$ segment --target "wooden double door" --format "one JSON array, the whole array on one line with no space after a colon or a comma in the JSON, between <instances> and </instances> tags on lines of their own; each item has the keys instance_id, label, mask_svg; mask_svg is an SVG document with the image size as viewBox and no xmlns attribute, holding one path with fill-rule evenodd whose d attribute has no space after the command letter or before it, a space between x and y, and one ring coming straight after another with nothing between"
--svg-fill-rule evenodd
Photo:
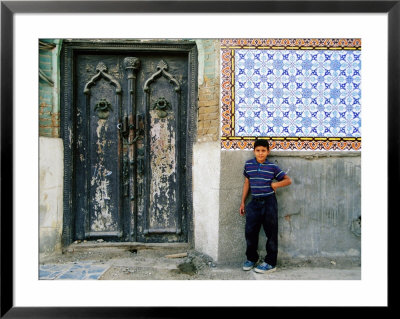
<instances>
[{"instance_id":1,"label":"wooden double door","mask_svg":"<svg viewBox=\"0 0 400 319\"><path fill-rule=\"evenodd\" d=\"M195 62L196 52L194 43L155 43L149 44L79 42L64 43L64 58L61 64L63 70L62 79L66 80L63 89L65 115L62 122L65 151L65 176L67 185L64 194L64 215L65 237L67 241L99 238L116 241L161 242L187 242L190 234L191 216L191 140L195 103Z\"/></svg>"}]
</instances>

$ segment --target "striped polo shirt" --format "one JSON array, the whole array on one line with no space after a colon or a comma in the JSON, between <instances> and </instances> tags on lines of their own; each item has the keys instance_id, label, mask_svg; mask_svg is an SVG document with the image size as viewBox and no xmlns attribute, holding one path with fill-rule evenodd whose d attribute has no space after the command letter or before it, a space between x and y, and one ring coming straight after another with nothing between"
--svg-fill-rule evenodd
<instances>
[{"instance_id":1,"label":"striped polo shirt","mask_svg":"<svg viewBox=\"0 0 400 319\"><path fill-rule=\"evenodd\" d=\"M258 163L255 157L245 163L243 175L249 179L252 196L256 197L267 196L273 194L274 192L271 186L271 182L275 179L281 181L285 175L285 172L280 169L277 165L267 160L263 163Z\"/></svg>"}]
</instances>

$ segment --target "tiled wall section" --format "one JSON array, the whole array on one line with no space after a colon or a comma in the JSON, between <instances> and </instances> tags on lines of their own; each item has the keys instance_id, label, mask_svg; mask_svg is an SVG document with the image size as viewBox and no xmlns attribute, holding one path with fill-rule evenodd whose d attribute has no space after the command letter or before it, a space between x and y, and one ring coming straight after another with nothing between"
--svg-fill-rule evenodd
<instances>
[{"instance_id":1,"label":"tiled wall section","mask_svg":"<svg viewBox=\"0 0 400 319\"><path fill-rule=\"evenodd\" d=\"M239 40L221 40L222 60L222 147L226 149L243 148L251 148L254 138L261 137L270 140L273 148L284 150L361 150L361 41L357 39L240 39Z\"/></svg>"}]
</instances>

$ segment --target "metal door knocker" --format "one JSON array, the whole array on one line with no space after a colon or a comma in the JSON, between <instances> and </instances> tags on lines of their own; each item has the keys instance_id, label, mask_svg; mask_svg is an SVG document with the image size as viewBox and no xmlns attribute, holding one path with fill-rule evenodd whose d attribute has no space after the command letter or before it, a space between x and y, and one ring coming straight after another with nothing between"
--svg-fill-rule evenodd
<instances>
[{"instance_id":1,"label":"metal door knocker","mask_svg":"<svg viewBox=\"0 0 400 319\"><path fill-rule=\"evenodd\" d=\"M165 98L161 97L157 99L153 105L153 110L157 110L157 113L160 118L165 118L168 114L167 115L167 111L170 107L170 104Z\"/></svg>"},{"instance_id":2,"label":"metal door knocker","mask_svg":"<svg viewBox=\"0 0 400 319\"><path fill-rule=\"evenodd\" d=\"M110 110L113 110L110 101L109 103L106 99L102 98L95 106L94 111L96 111L99 118L102 119L106 119L110 116L109 115Z\"/></svg>"}]
</instances>

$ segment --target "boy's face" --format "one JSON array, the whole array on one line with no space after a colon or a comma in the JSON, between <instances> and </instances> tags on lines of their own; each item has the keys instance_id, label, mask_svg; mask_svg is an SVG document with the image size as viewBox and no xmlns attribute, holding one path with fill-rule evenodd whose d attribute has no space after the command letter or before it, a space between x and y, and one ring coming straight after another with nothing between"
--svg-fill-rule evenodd
<instances>
[{"instance_id":1,"label":"boy's face","mask_svg":"<svg viewBox=\"0 0 400 319\"><path fill-rule=\"evenodd\" d=\"M257 162L262 163L264 162L269 154L270 151L265 147L263 146L257 146L254 150L254 152Z\"/></svg>"}]
</instances>

